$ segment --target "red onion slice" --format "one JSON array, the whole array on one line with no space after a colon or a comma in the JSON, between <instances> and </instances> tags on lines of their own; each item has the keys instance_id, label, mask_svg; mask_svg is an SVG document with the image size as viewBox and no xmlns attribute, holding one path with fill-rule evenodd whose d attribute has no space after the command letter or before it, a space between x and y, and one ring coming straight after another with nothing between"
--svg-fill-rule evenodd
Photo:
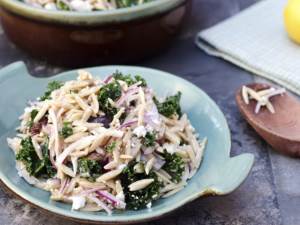
<instances>
[{"instance_id":1,"label":"red onion slice","mask_svg":"<svg viewBox=\"0 0 300 225\"><path fill-rule=\"evenodd\" d=\"M111 209L110 210L108 206L99 199L97 197L90 195L89 198L93 201L99 206L102 208L110 215L112 214L112 210Z\"/></svg>"},{"instance_id":2,"label":"red onion slice","mask_svg":"<svg viewBox=\"0 0 300 225\"><path fill-rule=\"evenodd\" d=\"M109 202L113 204L116 208L116 206L119 208L124 208L126 207L126 203L120 200L113 195L106 191L96 191L96 193L100 196L104 198Z\"/></svg>"},{"instance_id":3,"label":"red onion slice","mask_svg":"<svg viewBox=\"0 0 300 225\"><path fill-rule=\"evenodd\" d=\"M154 162L153 168L157 170L161 169L165 163L166 162L159 157L156 157L155 164Z\"/></svg>"},{"instance_id":4,"label":"red onion slice","mask_svg":"<svg viewBox=\"0 0 300 225\"><path fill-rule=\"evenodd\" d=\"M120 129L124 128L129 127L137 123L137 120L135 119L133 120L131 120L124 123L120 126Z\"/></svg>"},{"instance_id":5,"label":"red onion slice","mask_svg":"<svg viewBox=\"0 0 300 225\"><path fill-rule=\"evenodd\" d=\"M119 108L128 98L128 97L137 93L138 93L139 89L137 88L129 90L127 92L122 95L120 99L116 102L116 104Z\"/></svg>"},{"instance_id":6,"label":"red onion slice","mask_svg":"<svg viewBox=\"0 0 300 225\"><path fill-rule=\"evenodd\" d=\"M64 180L61 185L59 192L60 193L62 194L65 190L69 184L70 180L71 179L68 178L64 179Z\"/></svg>"},{"instance_id":7,"label":"red onion slice","mask_svg":"<svg viewBox=\"0 0 300 225\"><path fill-rule=\"evenodd\" d=\"M152 147L148 147L144 149L143 148L143 153L146 155L148 155L154 152L155 149Z\"/></svg>"},{"instance_id":8,"label":"red onion slice","mask_svg":"<svg viewBox=\"0 0 300 225\"><path fill-rule=\"evenodd\" d=\"M151 126L156 127L160 125L160 116L158 112L157 108L153 103L152 109L151 107L151 111L146 112L144 116L144 118L145 122Z\"/></svg>"},{"instance_id":9,"label":"red onion slice","mask_svg":"<svg viewBox=\"0 0 300 225\"><path fill-rule=\"evenodd\" d=\"M113 77L113 75L110 75L106 77L103 81L103 83L105 83L106 84L110 82Z\"/></svg>"},{"instance_id":10,"label":"red onion slice","mask_svg":"<svg viewBox=\"0 0 300 225\"><path fill-rule=\"evenodd\" d=\"M90 188L92 189L87 189L80 192L81 195L87 195L95 192L101 190L103 190L103 188Z\"/></svg>"}]
</instances>

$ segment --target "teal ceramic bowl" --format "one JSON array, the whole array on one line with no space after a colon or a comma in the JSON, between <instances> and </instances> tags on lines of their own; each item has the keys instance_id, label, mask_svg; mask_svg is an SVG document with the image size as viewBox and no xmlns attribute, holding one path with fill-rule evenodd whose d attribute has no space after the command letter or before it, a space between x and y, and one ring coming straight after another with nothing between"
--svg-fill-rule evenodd
<instances>
[{"instance_id":1,"label":"teal ceramic bowl","mask_svg":"<svg viewBox=\"0 0 300 225\"><path fill-rule=\"evenodd\" d=\"M0 160L0 178L4 187L31 204L52 213L68 218L77 220L81 222L89 222L115 224L140 222L158 218L174 210L183 205L204 195L224 195L229 193L236 189L246 178L252 166L254 160L253 155L247 153L230 158L230 152L231 144L230 137L230 133L224 116L216 104L204 92L194 85L180 78L165 72L141 67L117 66L111 66L87 68L92 74L103 77L117 70L127 73L142 75L147 81L150 86L160 95L171 94L179 90L183 93L181 102L183 111L187 113L193 125L200 136L208 138L208 144L205 152L203 161L199 170L184 189L169 198L157 200L151 209L147 209L136 211L130 211L116 212L109 216L103 212L91 213L85 212L71 211L70 205L49 200L49 195L46 191L40 190L26 183L23 179L19 177L15 168L15 160L13 152L7 147L6 138L15 136L15 127L19 124L18 117L22 112L27 101L41 95L50 80L68 80L73 79L77 76L76 71L71 71L63 73L51 78L35 78L30 75L22 62L18 62L5 67L0 72L0 143L1 147Z\"/></svg>"}]
</instances>

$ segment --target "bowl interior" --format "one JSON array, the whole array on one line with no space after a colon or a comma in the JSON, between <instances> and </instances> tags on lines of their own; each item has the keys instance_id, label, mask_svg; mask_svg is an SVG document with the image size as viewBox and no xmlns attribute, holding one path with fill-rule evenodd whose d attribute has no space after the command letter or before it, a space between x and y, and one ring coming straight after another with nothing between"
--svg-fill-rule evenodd
<instances>
[{"instance_id":1,"label":"bowl interior","mask_svg":"<svg viewBox=\"0 0 300 225\"><path fill-rule=\"evenodd\" d=\"M27 101L36 97L42 95L49 80L68 80L76 78L76 72L72 71L61 74L51 78L34 78L27 73L26 69L22 63L16 63L0 71L0 117L0 143L1 147L0 168L0 177L7 187L27 200L41 207L58 214L79 219L107 222L134 222L158 217L200 196L208 193L213 194L227 194L236 188L245 178L249 172L253 162L253 155L245 154L232 158L229 157L230 145L230 136L227 124L223 115L217 106L207 95L194 85L182 79L167 73L155 70L137 67L114 66L100 67L92 68L88 69L92 74L103 78L117 69L124 73L129 73L133 75L142 75L147 81L149 85L157 92L160 97L180 91L183 93L181 102L183 112L186 112L193 125L201 138L208 137L208 144L206 149L201 167L185 188L174 196L154 202L152 209L147 209L136 211L115 212L112 216L108 216L103 212L91 213L70 211L70 205L51 201L50 202L48 193L33 187L19 177L15 168L15 158L13 152L7 147L6 138L16 135L14 129L19 124L18 117L22 112Z\"/></svg>"},{"instance_id":2,"label":"bowl interior","mask_svg":"<svg viewBox=\"0 0 300 225\"><path fill-rule=\"evenodd\" d=\"M158 0L136 6L119 9L106 10L102 11L82 12L67 11L57 10L46 10L34 7L33 7L18 0L0 0L0 6L9 11L21 16L39 21L64 24L77 25L83 26L98 25L110 23L119 23L138 19L160 14L168 11L176 7L185 2L189 1L191 0Z\"/></svg>"}]
</instances>

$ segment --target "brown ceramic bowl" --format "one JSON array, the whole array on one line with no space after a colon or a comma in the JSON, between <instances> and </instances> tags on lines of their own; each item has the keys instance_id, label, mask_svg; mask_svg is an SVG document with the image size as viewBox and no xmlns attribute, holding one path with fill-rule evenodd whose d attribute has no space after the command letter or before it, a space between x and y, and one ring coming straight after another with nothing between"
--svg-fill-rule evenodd
<instances>
[{"instance_id":1,"label":"brown ceramic bowl","mask_svg":"<svg viewBox=\"0 0 300 225\"><path fill-rule=\"evenodd\" d=\"M133 7L113 10L82 13L83 12L55 11L49 11L32 7L17 0L0 0L0 17L3 28L7 35L16 45L30 54L38 58L47 60L52 63L65 66L75 67L99 64L122 63L127 63L136 61L159 52L168 45L173 36L177 33L185 18L189 11L191 4L191 0L159 0Z\"/></svg>"}]
</instances>

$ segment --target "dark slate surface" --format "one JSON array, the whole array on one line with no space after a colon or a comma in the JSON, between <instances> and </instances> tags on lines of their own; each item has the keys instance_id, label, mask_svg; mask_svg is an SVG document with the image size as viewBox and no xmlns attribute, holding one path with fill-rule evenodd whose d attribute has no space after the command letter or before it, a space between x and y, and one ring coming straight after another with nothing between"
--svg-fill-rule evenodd
<instances>
[{"instance_id":1,"label":"dark slate surface","mask_svg":"<svg viewBox=\"0 0 300 225\"><path fill-rule=\"evenodd\" d=\"M205 90L219 105L228 120L232 135L232 155L248 152L255 154L255 164L251 173L245 183L230 195L219 197L207 197L199 199L187 205L168 216L156 221L147 223L142 225L164 225L168 224L181 225L196 225L200 224L211 225L255 225L296 225L300 224L300 215L299 211L300 199L300 180L297 172L300 168L300 164L298 160L286 157L273 152L255 133L240 116L234 101L234 92L240 85L256 80L254 76L222 60L207 56L194 45L193 40L197 32L237 13L255 2L255 0L194 0L193 14L185 26L182 33L176 40L171 47L159 56L142 62L139 65L161 69L181 76ZM62 224L69 225L76 223L45 215L25 204L6 194L0 189L0 225L18 225ZM8 41L0 26L0 68L16 60L24 60L32 73L39 76L55 74L65 69L49 65L45 62L38 61L33 59L17 49Z\"/></svg>"}]
</instances>

